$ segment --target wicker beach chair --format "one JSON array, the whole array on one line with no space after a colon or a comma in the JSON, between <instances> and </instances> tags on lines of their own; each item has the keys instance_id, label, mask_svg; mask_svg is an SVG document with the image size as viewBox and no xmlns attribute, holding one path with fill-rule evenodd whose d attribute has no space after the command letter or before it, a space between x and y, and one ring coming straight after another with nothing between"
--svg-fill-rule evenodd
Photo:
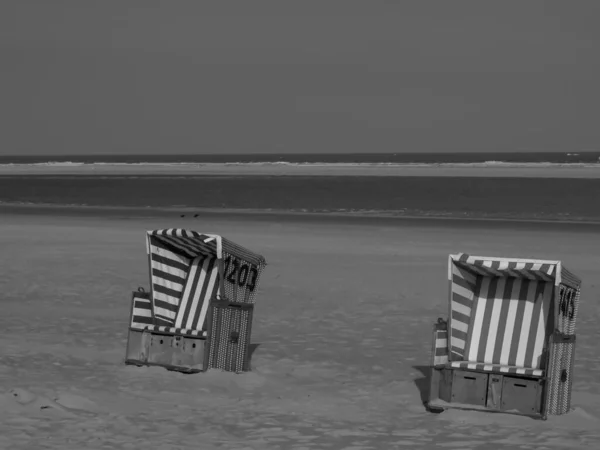
<instances>
[{"instance_id":1,"label":"wicker beach chair","mask_svg":"<svg viewBox=\"0 0 600 450\"><path fill-rule=\"evenodd\" d=\"M580 294L581 280L563 267L561 261L550 261L481 257L459 254L449 256L449 320L439 319L434 325L431 364L430 390L428 406L432 410L443 410L449 408L471 409L514 413L546 419L548 415L566 414L570 410L575 344L575 325Z\"/></svg>"},{"instance_id":2,"label":"wicker beach chair","mask_svg":"<svg viewBox=\"0 0 600 450\"><path fill-rule=\"evenodd\" d=\"M132 294L128 339L125 362L132 365L154 365L185 372L200 372L212 368L235 372L249 371L249 353L253 308L261 274L267 263L263 257L220 236L181 229L147 231L147 248L150 276L150 292L140 288Z\"/></svg>"}]
</instances>

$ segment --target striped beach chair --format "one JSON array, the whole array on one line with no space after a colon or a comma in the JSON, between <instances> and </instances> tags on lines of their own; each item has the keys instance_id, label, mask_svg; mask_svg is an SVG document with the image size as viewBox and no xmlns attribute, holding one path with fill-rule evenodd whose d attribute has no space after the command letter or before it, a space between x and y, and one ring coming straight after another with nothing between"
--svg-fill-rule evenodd
<instances>
[{"instance_id":1,"label":"striped beach chair","mask_svg":"<svg viewBox=\"0 0 600 450\"><path fill-rule=\"evenodd\" d=\"M548 261L469 256L465 253L449 256L449 308L447 320L441 319L434 325L432 350L430 388L428 407L433 410L456 408L501 411L528 415L545 419L548 414L558 415L567 413L570 409L571 390L575 343L575 325L580 294L581 280L565 268L560 261Z\"/></svg>"},{"instance_id":2,"label":"striped beach chair","mask_svg":"<svg viewBox=\"0 0 600 450\"><path fill-rule=\"evenodd\" d=\"M150 278L150 288L148 292L140 288L132 294L127 350L125 363L136 365L158 365L174 370L196 372L214 368L236 372L249 371L249 347L253 307L261 273L266 265L265 258L220 236L181 229L165 229L147 232L146 240Z\"/></svg>"}]
</instances>

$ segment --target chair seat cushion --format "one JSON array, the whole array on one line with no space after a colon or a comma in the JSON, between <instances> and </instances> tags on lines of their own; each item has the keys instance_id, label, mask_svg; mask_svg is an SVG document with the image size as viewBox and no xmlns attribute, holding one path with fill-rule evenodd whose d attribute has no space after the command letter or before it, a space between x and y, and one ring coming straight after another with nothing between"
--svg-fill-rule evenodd
<instances>
[{"instance_id":1,"label":"chair seat cushion","mask_svg":"<svg viewBox=\"0 0 600 450\"><path fill-rule=\"evenodd\" d=\"M450 367L471 370L475 370L496 373L522 375L534 377L543 377L543 370L537 369L513 366L494 364L489 364L466 361L450 361Z\"/></svg>"}]
</instances>

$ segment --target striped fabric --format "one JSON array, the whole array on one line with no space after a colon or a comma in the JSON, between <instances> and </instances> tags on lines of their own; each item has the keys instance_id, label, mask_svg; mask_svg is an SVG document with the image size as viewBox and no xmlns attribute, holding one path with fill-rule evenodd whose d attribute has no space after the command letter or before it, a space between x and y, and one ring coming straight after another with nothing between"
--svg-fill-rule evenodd
<instances>
[{"instance_id":1,"label":"striped fabric","mask_svg":"<svg viewBox=\"0 0 600 450\"><path fill-rule=\"evenodd\" d=\"M144 330L166 333L181 335L196 336L201 336L206 337L208 332L200 330L194 330L179 328L153 325L149 325L139 329Z\"/></svg>"},{"instance_id":2,"label":"striped fabric","mask_svg":"<svg viewBox=\"0 0 600 450\"><path fill-rule=\"evenodd\" d=\"M162 229L147 232L148 236L154 238L158 239L175 249L176 252L181 253L192 259L196 257L206 255L211 256L222 257L222 252L234 255L250 264L257 266L267 265L264 257L253 252L240 245L214 234L204 234L189 230L181 229Z\"/></svg>"},{"instance_id":3,"label":"striped fabric","mask_svg":"<svg viewBox=\"0 0 600 450\"><path fill-rule=\"evenodd\" d=\"M533 280L553 281L555 278L558 261L517 260L502 258L478 257L465 254L460 254L452 257L454 264L476 275L503 277L508 277L523 278Z\"/></svg>"},{"instance_id":4,"label":"striped fabric","mask_svg":"<svg viewBox=\"0 0 600 450\"><path fill-rule=\"evenodd\" d=\"M450 322L449 345L451 366L456 367L540 376L543 365L542 357L551 327L549 323L557 271L560 267L560 261L521 260L475 257L464 254L450 256L449 267L450 289Z\"/></svg>"},{"instance_id":5,"label":"striped fabric","mask_svg":"<svg viewBox=\"0 0 600 450\"><path fill-rule=\"evenodd\" d=\"M159 241L173 249L178 253L186 256L192 259L202 255L213 256L219 256L221 237L209 234L202 234L194 231L182 229L165 229L163 230L156 230L147 232L152 240Z\"/></svg>"},{"instance_id":6,"label":"striped fabric","mask_svg":"<svg viewBox=\"0 0 600 450\"><path fill-rule=\"evenodd\" d=\"M464 361L537 369L541 368L541 362L544 345L547 340L547 324L554 287L552 283L515 278L482 277L479 290L476 294L469 334L465 348Z\"/></svg>"},{"instance_id":7,"label":"striped fabric","mask_svg":"<svg viewBox=\"0 0 600 450\"><path fill-rule=\"evenodd\" d=\"M130 328L142 329L149 325L153 325L152 316L152 305L149 294L144 292L133 292L133 301Z\"/></svg>"},{"instance_id":8,"label":"striped fabric","mask_svg":"<svg viewBox=\"0 0 600 450\"><path fill-rule=\"evenodd\" d=\"M489 372L496 372L523 375L535 377L543 377L543 370L539 369L526 368L513 366L476 363L465 361L453 361L450 363L450 367L463 369L484 371Z\"/></svg>"},{"instance_id":9,"label":"striped fabric","mask_svg":"<svg viewBox=\"0 0 600 450\"><path fill-rule=\"evenodd\" d=\"M187 281L175 321L175 327L180 328L198 330L206 329L205 325L207 312L211 299L216 297L219 292L219 272L216 258L205 256L194 259L190 267Z\"/></svg>"},{"instance_id":10,"label":"striped fabric","mask_svg":"<svg viewBox=\"0 0 600 450\"><path fill-rule=\"evenodd\" d=\"M477 289L477 282L478 278L471 272L451 262L450 264L451 272L451 295L450 300L451 306L450 325L451 323L450 344L451 359L459 360L463 359L472 312L474 301L474 296Z\"/></svg>"},{"instance_id":11,"label":"striped fabric","mask_svg":"<svg viewBox=\"0 0 600 450\"><path fill-rule=\"evenodd\" d=\"M447 330L434 329L434 343L433 362L433 366L435 367L444 365L448 363L448 340L447 338L448 334Z\"/></svg>"},{"instance_id":12,"label":"striped fabric","mask_svg":"<svg viewBox=\"0 0 600 450\"><path fill-rule=\"evenodd\" d=\"M152 290L154 305L154 313L157 324L161 325L170 326L174 325L179 306L180 301L186 282L190 264L190 259L177 253L167 244L161 240L151 237L149 239L150 262L152 286Z\"/></svg>"}]
</instances>

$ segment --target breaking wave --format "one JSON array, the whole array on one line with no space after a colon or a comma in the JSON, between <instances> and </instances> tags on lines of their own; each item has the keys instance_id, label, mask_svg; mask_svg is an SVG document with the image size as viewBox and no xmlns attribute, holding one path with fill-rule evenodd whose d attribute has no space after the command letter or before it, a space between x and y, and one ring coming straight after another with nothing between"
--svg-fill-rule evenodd
<instances>
[{"instance_id":1,"label":"breaking wave","mask_svg":"<svg viewBox=\"0 0 600 450\"><path fill-rule=\"evenodd\" d=\"M165 167L195 168L204 167L260 167L309 167L372 168L380 167L391 168L413 167L417 168L438 167L490 167L521 168L584 167L600 168L600 162L579 162L567 163L545 162L511 162L491 160L482 162L457 162L423 163L372 162L349 163L337 162L287 162L283 161L263 162L144 162L91 162L53 161L33 163L0 163L0 167L11 168L45 168L72 168L83 167L90 168L97 167L101 168L114 167L152 167L156 168Z\"/></svg>"}]
</instances>

